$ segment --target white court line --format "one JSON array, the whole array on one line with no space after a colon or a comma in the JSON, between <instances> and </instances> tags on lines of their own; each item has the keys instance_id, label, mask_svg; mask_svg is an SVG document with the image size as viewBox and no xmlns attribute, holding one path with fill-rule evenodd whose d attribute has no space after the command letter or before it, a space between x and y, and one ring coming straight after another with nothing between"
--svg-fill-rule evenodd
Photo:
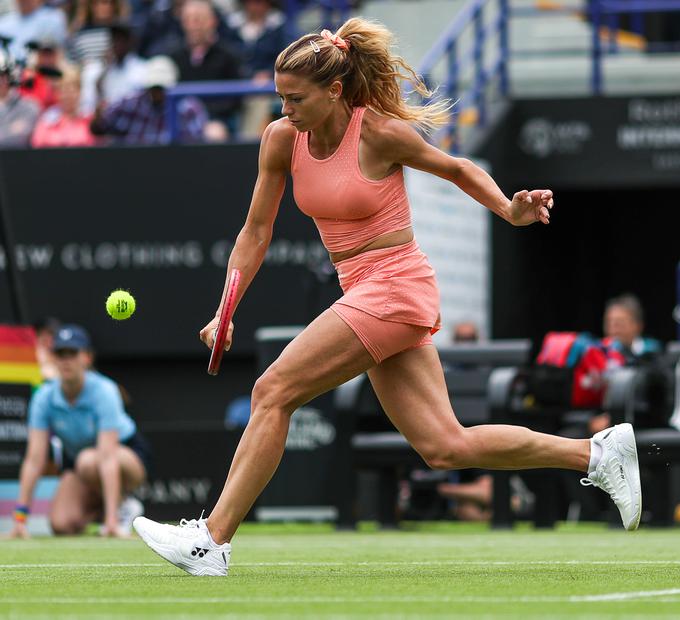
<instances>
[{"instance_id":1,"label":"white court line","mask_svg":"<svg viewBox=\"0 0 680 620\"><path fill-rule=\"evenodd\" d=\"M169 564L163 563L58 563L22 564L16 563L14 564L0 564L0 568L4 569L42 568L95 568L138 567L155 567L166 566Z\"/></svg>"},{"instance_id":2,"label":"white court line","mask_svg":"<svg viewBox=\"0 0 680 620\"><path fill-rule=\"evenodd\" d=\"M396 561L348 562L344 565L411 565L417 566L422 565L472 565L515 566L534 565L539 566L562 565L680 565L680 560L614 560L610 561L602 560L528 560L496 561L474 560L434 560L430 561L426 560L422 561L414 560L416 561ZM237 564L244 567L247 563Z\"/></svg>"},{"instance_id":3,"label":"white court line","mask_svg":"<svg viewBox=\"0 0 680 620\"><path fill-rule=\"evenodd\" d=\"M230 565L231 568L253 567L331 567L404 566L537 566L570 566L589 565L596 566L621 565L625 566L648 565L680 565L680 560L614 560L610 561L600 560L526 560L502 561L466 560L398 561L383 561L377 560L358 562L313 562L299 561L271 562L235 562ZM134 568L153 567L165 567L169 564L162 562L153 563L58 563L0 564L0 568L4 569L21 568L105 568L128 567Z\"/></svg>"},{"instance_id":4,"label":"white court line","mask_svg":"<svg viewBox=\"0 0 680 620\"><path fill-rule=\"evenodd\" d=\"M626 592L570 597L577 602L599 602L620 601L637 599L655 597L660 597L680 594L680 588L661 590L651 591Z\"/></svg>"},{"instance_id":5,"label":"white court line","mask_svg":"<svg viewBox=\"0 0 680 620\"><path fill-rule=\"evenodd\" d=\"M188 605L207 604L279 605L284 604L369 604L383 603L388 604L417 604L440 603L457 604L470 603L491 604L538 603L570 603L574 604L618 602L631 601L653 603L659 602L680 604L680 598L661 598L657 600L653 597L668 597L669 593L678 594L680 589L613 593L609 594L565 597L551 596L487 597L483 596L441 597L431 596L397 597L306 597L254 598L250 597L186 597L180 598L162 597L77 597L3 598L1 603L10 604L62 604L66 605L85 604L125 604L136 605L140 604L169 605L184 604Z\"/></svg>"}]
</instances>

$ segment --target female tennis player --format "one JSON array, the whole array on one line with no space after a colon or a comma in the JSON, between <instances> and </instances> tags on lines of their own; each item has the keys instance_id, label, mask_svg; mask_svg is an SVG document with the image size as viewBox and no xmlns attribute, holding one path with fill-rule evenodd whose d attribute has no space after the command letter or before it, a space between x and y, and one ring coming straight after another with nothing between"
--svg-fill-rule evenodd
<instances>
[{"instance_id":1,"label":"female tennis player","mask_svg":"<svg viewBox=\"0 0 680 620\"><path fill-rule=\"evenodd\" d=\"M336 33L305 34L279 54L275 79L284 117L268 125L261 143L258 175L248 215L229 260L228 273L235 267L242 273L237 299L241 298L260 267L272 237L272 229L288 175L292 176L295 201L303 212L313 218L339 276L344 295L295 338L256 383L253 390L251 418L235 454L223 492L208 519L183 521L176 527L139 517L134 527L153 551L195 576L227 574L231 540L243 518L274 473L282 456L292 413L304 403L365 371L388 417L432 468L448 469L474 467L489 469L563 468L587 472L586 482L608 491L619 508L626 529L636 529L640 518L641 496L634 435L630 425L617 425L589 439L575 440L537 433L522 427L490 424L463 429L452 411L438 355L430 337L439 327L439 295L433 270L414 238L402 167L409 166L449 180L494 213L516 227L549 222L553 199L551 190L520 191L509 200L486 173L468 160L452 157L427 143L416 129L432 129L447 121L447 103L411 106L402 98L400 80L407 79L425 96L428 90L404 61L391 53L392 34L381 25L356 18L348 20ZM217 316L199 334L204 343L211 347ZM225 348L231 344L232 324Z\"/></svg>"}]
</instances>

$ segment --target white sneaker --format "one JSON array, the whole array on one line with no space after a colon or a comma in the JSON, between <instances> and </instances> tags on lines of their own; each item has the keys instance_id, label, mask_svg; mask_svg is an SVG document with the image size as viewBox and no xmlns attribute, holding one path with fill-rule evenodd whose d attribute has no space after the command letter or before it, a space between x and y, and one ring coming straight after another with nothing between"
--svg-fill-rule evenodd
<instances>
[{"instance_id":1,"label":"white sneaker","mask_svg":"<svg viewBox=\"0 0 680 620\"><path fill-rule=\"evenodd\" d=\"M593 436L592 441L602 447L602 455L600 461L593 472L589 473L588 477L581 479L581 484L585 486L596 486L609 494L619 510L625 529L630 531L638 528L642 507L642 499L636 443L632 426L627 422L601 431Z\"/></svg>"},{"instance_id":2,"label":"white sneaker","mask_svg":"<svg viewBox=\"0 0 680 620\"><path fill-rule=\"evenodd\" d=\"M213 542L209 535L205 519L191 520L182 519L179 526L175 526L156 522L144 517L137 517L133 523L134 528L148 546L159 555L176 566L193 575L200 576L227 576L231 547L229 543L218 545Z\"/></svg>"},{"instance_id":3,"label":"white sneaker","mask_svg":"<svg viewBox=\"0 0 680 620\"><path fill-rule=\"evenodd\" d=\"M144 514L144 507L141 501L133 496L127 496L121 503L118 510L119 529L126 534L130 534L132 530L132 526L134 519Z\"/></svg>"}]
</instances>

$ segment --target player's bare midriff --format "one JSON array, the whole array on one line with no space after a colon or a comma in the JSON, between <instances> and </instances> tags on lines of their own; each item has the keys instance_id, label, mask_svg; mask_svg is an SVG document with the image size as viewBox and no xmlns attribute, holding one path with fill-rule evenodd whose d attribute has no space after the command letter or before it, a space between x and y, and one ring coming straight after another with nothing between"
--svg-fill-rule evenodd
<instances>
[{"instance_id":1,"label":"player's bare midriff","mask_svg":"<svg viewBox=\"0 0 680 620\"><path fill-rule=\"evenodd\" d=\"M361 245L346 251L329 253L330 259L335 265L339 262L356 256L367 251L403 245L413 240L414 236L412 226L404 229L383 234Z\"/></svg>"}]
</instances>

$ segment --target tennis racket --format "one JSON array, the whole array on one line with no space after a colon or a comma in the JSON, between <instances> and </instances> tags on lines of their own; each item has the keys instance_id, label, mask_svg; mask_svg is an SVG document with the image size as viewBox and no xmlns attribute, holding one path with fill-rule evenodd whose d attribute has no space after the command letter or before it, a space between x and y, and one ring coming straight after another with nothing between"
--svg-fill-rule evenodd
<instances>
[{"instance_id":1,"label":"tennis racket","mask_svg":"<svg viewBox=\"0 0 680 620\"><path fill-rule=\"evenodd\" d=\"M208 374L217 376L224 351L224 347L229 327L234 311L236 303L236 296L241 275L239 269L232 269L227 286L224 301L221 310L218 325L215 331L214 341L208 368Z\"/></svg>"}]
</instances>

